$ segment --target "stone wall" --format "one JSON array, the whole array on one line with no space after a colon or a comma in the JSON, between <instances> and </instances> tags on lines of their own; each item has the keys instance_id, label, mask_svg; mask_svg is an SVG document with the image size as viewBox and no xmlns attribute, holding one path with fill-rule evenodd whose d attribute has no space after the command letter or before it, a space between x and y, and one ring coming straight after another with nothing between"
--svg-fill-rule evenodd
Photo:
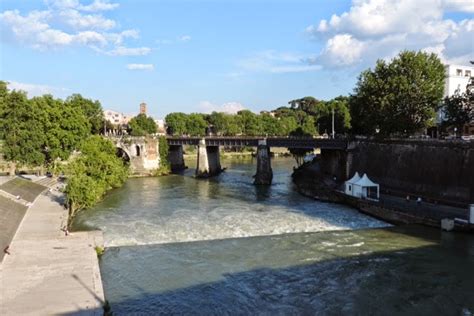
<instances>
[{"instance_id":1,"label":"stone wall","mask_svg":"<svg viewBox=\"0 0 474 316\"><path fill-rule=\"evenodd\" d=\"M116 147L121 149L128 157L130 164L130 170L132 175L151 175L160 166L159 147L159 142L158 138L151 136L146 137L109 137L114 143Z\"/></svg>"},{"instance_id":2,"label":"stone wall","mask_svg":"<svg viewBox=\"0 0 474 316\"><path fill-rule=\"evenodd\" d=\"M357 171L361 174L366 172L372 180L380 184L382 189L386 189L456 202L465 203L474 203L474 142L466 142L428 141L392 140L390 141L360 141L351 145L355 148L350 154L350 177Z\"/></svg>"}]
</instances>

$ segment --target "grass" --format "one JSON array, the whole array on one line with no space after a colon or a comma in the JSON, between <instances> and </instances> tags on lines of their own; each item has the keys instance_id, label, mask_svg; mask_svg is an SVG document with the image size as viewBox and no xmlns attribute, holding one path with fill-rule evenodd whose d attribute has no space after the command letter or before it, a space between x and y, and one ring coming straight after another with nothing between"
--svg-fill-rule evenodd
<instances>
[{"instance_id":1,"label":"grass","mask_svg":"<svg viewBox=\"0 0 474 316\"><path fill-rule=\"evenodd\" d=\"M105 248L104 247L96 246L95 249L96 253L99 258L104 254L105 250Z\"/></svg>"},{"instance_id":2,"label":"grass","mask_svg":"<svg viewBox=\"0 0 474 316\"><path fill-rule=\"evenodd\" d=\"M24 200L29 202L33 202L40 193L44 191L46 187L32 182L28 180L26 180L19 178L15 178L11 180L1 185L0 184L0 189L15 196L20 196Z\"/></svg>"}]
</instances>

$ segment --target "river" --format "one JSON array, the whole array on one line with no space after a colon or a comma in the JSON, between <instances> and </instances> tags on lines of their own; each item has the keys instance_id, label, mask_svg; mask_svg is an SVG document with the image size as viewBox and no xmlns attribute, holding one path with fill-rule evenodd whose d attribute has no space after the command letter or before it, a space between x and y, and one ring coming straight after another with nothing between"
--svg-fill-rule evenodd
<instances>
[{"instance_id":1,"label":"river","mask_svg":"<svg viewBox=\"0 0 474 316\"><path fill-rule=\"evenodd\" d=\"M74 222L74 229L99 229L103 230L107 250L100 261L105 293L115 315L144 314L271 315L318 314L322 315L359 314L470 315L474 310L474 237L468 235L442 233L436 230L412 226L391 227L385 223L361 214L347 206L317 202L295 193L290 176L295 161L289 158L272 159L274 175L272 187L259 187L252 185L252 176L255 172L255 161L248 159L222 160L228 171L212 179L194 179L193 160L186 163L191 166L184 174L164 177L131 179L121 188L110 193L104 201L92 209L79 213Z\"/></svg>"}]
</instances>

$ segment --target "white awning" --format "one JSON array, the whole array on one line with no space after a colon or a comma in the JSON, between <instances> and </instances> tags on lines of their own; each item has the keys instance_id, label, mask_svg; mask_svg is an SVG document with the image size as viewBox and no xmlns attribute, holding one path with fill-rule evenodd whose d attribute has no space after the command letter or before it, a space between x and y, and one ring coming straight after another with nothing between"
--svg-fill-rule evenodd
<instances>
[{"instance_id":1,"label":"white awning","mask_svg":"<svg viewBox=\"0 0 474 316\"><path fill-rule=\"evenodd\" d=\"M378 187L379 185L375 183L368 178L366 174L364 174L358 181L353 184L362 187Z\"/></svg>"},{"instance_id":2,"label":"white awning","mask_svg":"<svg viewBox=\"0 0 474 316\"><path fill-rule=\"evenodd\" d=\"M347 184L353 184L360 180L361 179L359 174L357 171L352 178L346 181Z\"/></svg>"}]
</instances>

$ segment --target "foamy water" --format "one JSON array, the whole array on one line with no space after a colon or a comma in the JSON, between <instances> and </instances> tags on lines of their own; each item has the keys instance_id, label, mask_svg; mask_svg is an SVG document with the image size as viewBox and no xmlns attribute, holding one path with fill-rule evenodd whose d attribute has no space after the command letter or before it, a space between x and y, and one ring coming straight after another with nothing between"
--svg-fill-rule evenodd
<instances>
[{"instance_id":1,"label":"foamy water","mask_svg":"<svg viewBox=\"0 0 474 316\"><path fill-rule=\"evenodd\" d=\"M352 208L330 203L322 203L302 196L293 190L290 175L292 159L273 160L274 184L270 187L257 187L251 184L254 165L250 162L235 164L225 173L214 179L196 179L192 177L192 169L184 175L154 178L130 179L124 187L111 193L100 205L79 215L75 223L76 227L92 227L101 229L104 233L106 246L117 246L155 244L283 234L292 233L355 229L386 226L385 223L361 214Z\"/></svg>"},{"instance_id":2,"label":"foamy water","mask_svg":"<svg viewBox=\"0 0 474 316\"><path fill-rule=\"evenodd\" d=\"M341 205L319 202L303 197L294 191L289 175L293 160L273 160L274 184L269 187L252 186L255 163L231 163L227 172L214 179L200 180L192 178L193 169L184 175L158 178L130 179L124 187L113 192L96 208L80 213L74 224L77 229L89 227L103 229L108 248L101 258L101 272L106 298L111 304L114 315L327 315L406 315L435 315L442 314L467 315L474 310L474 280L470 269L474 266L474 241L470 236L417 227L394 227L378 229L363 229L389 225L359 213L355 210Z\"/></svg>"}]
</instances>

